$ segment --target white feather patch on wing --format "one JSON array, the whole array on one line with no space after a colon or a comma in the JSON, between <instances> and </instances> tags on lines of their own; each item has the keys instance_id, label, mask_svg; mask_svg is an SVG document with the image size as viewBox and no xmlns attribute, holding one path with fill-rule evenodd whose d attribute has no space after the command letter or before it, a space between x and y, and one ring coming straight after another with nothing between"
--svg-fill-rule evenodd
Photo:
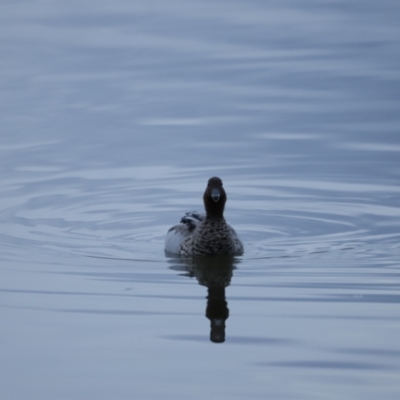
<instances>
[{"instance_id":1,"label":"white feather patch on wing","mask_svg":"<svg viewBox=\"0 0 400 400\"><path fill-rule=\"evenodd\" d=\"M170 253L175 254L179 254L181 243L187 238L189 234L189 230L187 226L181 223L172 227L167 233L165 240L165 250Z\"/></svg>"},{"instance_id":2,"label":"white feather patch on wing","mask_svg":"<svg viewBox=\"0 0 400 400\"><path fill-rule=\"evenodd\" d=\"M169 229L165 238L165 250L169 253L176 254L180 254L180 247L183 241L192 234L198 225L205 217L204 213L199 213L195 211L187 212L182 218L180 223L176 225Z\"/></svg>"}]
</instances>

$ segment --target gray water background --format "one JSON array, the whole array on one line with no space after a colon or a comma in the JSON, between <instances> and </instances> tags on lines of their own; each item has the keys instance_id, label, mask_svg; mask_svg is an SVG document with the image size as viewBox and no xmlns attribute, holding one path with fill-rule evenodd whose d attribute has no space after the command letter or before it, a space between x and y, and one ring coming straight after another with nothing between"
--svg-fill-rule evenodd
<instances>
[{"instance_id":1,"label":"gray water background","mask_svg":"<svg viewBox=\"0 0 400 400\"><path fill-rule=\"evenodd\" d=\"M0 316L0 399L238 399L398 399L400 395L400 110L400 2L390 1L120 1L3 1L0 5ZM229 196L225 215L244 241L245 254L234 261L229 274L216 278L192 263L165 256L163 248L164 233L188 210L202 210L202 193L209 177L219 175ZM229 317L225 322L225 343L210 342L210 321L206 318L207 284L223 281Z\"/></svg>"}]
</instances>

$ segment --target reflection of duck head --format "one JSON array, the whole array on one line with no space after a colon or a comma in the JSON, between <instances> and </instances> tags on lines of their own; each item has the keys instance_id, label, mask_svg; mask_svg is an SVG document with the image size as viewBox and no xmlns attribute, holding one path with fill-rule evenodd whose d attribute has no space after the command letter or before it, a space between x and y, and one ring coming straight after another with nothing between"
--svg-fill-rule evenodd
<instances>
[{"instance_id":1,"label":"reflection of duck head","mask_svg":"<svg viewBox=\"0 0 400 400\"><path fill-rule=\"evenodd\" d=\"M214 255L216 256L200 257L193 259L194 265L193 272L200 284L208 287L208 291L206 312L206 316L211 322L210 340L215 343L223 343L225 340L225 322L229 316L229 310L227 306L227 302L225 296L225 287L229 286L231 280L233 268L233 258L229 256Z\"/></svg>"},{"instance_id":2,"label":"reflection of duck head","mask_svg":"<svg viewBox=\"0 0 400 400\"><path fill-rule=\"evenodd\" d=\"M210 340L215 343L223 343L225 340L225 322L229 316L229 310L227 306L227 302L225 299L225 288L209 288L208 291L206 314L206 316L211 322Z\"/></svg>"},{"instance_id":3,"label":"reflection of duck head","mask_svg":"<svg viewBox=\"0 0 400 400\"><path fill-rule=\"evenodd\" d=\"M184 265L185 269L191 277L195 276L200 285L208 287L208 291L206 312L206 316L211 322L210 340L215 343L223 343L225 340L225 322L229 316L229 310L227 306L227 302L225 296L225 287L229 286L233 274L234 262L234 258L229 255L212 255L208 256L201 256L190 259L186 259ZM176 266L174 269L183 269Z\"/></svg>"}]
</instances>

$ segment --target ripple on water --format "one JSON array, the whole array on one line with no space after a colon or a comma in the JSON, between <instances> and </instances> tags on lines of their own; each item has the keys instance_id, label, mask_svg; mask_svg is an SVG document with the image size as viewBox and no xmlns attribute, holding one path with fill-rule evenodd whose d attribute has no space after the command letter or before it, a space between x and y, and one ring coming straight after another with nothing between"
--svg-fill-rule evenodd
<instances>
[{"instance_id":1,"label":"ripple on water","mask_svg":"<svg viewBox=\"0 0 400 400\"><path fill-rule=\"evenodd\" d=\"M182 177L178 169L161 167L89 170L66 172L29 169L26 178L19 177L3 186L3 208L2 212L3 244L30 247L53 248L88 255L129 258L133 252L137 258L148 259L162 256L163 237L168 227L177 222L184 211L195 209L202 209L201 198L204 185L204 172L195 169L182 171ZM361 257L364 252L374 252L374 246L385 247L388 254L398 251L400 216L400 209L391 200L400 190L397 186L387 184L357 183L314 180L273 179L255 175L249 179L227 169L224 174L229 198L225 216L240 234L246 245L245 258L279 257L321 253L327 251L351 249Z\"/></svg>"}]
</instances>

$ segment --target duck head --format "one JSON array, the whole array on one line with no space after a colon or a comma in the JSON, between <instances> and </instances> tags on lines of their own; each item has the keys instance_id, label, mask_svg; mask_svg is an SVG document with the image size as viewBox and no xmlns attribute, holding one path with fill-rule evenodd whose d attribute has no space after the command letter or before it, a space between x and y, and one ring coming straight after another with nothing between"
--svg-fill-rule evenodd
<instances>
[{"instance_id":1,"label":"duck head","mask_svg":"<svg viewBox=\"0 0 400 400\"><path fill-rule=\"evenodd\" d=\"M222 217L223 215L224 208L227 198L226 193L223 187L222 180L217 177L213 177L209 179L208 184L204 193L203 198L206 211L208 217Z\"/></svg>"}]
</instances>

